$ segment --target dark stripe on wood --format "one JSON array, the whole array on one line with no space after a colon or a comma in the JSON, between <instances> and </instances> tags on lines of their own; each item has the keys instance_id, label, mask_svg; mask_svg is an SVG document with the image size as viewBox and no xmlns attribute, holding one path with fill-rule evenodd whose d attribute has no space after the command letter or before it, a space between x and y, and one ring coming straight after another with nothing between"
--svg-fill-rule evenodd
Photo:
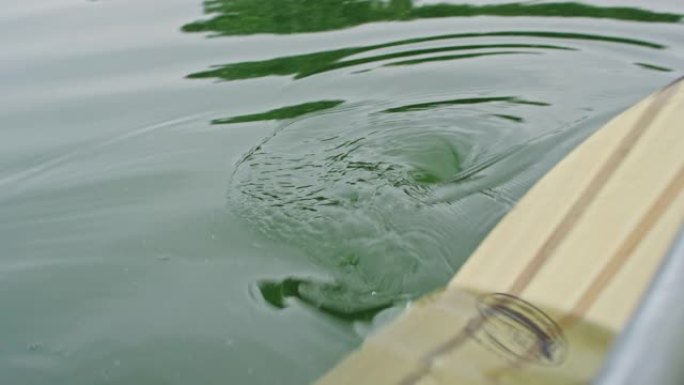
<instances>
[{"instance_id":1,"label":"dark stripe on wood","mask_svg":"<svg viewBox=\"0 0 684 385\"><path fill-rule=\"evenodd\" d=\"M575 318L581 318L595 302L601 293L618 273L639 245L657 223L661 217L671 205L673 201L677 198L684 188L684 167L682 167L666 189L651 207L625 240L617 251L612 257L582 296L571 313Z\"/></svg>"},{"instance_id":2,"label":"dark stripe on wood","mask_svg":"<svg viewBox=\"0 0 684 385\"><path fill-rule=\"evenodd\" d=\"M644 134L658 114L665 106L665 102L673 92L673 88L669 88L658 94L642 114L629 132L625 135L617 148L611 155L571 207L565 216L538 250L530 261L516 279L510 288L509 293L519 296L540 270L552 254L559 246L570 232L580 220L596 197Z\"/></svg>"}]
</instances>

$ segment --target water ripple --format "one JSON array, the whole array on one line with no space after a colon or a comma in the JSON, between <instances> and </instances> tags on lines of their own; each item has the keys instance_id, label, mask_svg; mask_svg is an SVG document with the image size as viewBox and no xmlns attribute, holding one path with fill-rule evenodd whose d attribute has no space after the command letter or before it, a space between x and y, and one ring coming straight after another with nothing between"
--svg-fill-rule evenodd
<instances>
[{"instance_id":1,"label":"water ripple","mask_svg":"<svg viewBox=\"0 0 684 385\"><path fill-rule=\"evenodd\" d=\"M216 17L183 26L186 32L210 31L224 35L321 31L385 20L403 21L422 18L487 15L539 17L517 28L511 26L434 34L263 59L222 64L186 76L192 79L215 79L225 82L278 76L288 78L304 100L288 95L286 103L266 111L213 119L212 124L256 124L268 121L281 121L273 133L246 153L235 165L228 192L229 207L268 237L299 247L328 275L324 277L295 276L258 283L264 299L281 308L291 296L341 317L363 316L399 300L411 298L442 284L455 272L486 233L553 164L612 115L635 101L636 96L624 91L624 84L645 86L668 71L671 59L667 43L636 33L621 34L577 26L587 23L560 19L551 27L540 18L572 16L678 24L682 16L625 8L605 8L574 3L475 5L444 4L419 6L409 2L333 1L291 8L295 14L282 14L269 2L214 0L205 2L206 11ZM326 17L304 17L324 11L334 14L338 24L325 24ZM249 15L249 24L240 24Z\"/></svg>"}]
</instances>

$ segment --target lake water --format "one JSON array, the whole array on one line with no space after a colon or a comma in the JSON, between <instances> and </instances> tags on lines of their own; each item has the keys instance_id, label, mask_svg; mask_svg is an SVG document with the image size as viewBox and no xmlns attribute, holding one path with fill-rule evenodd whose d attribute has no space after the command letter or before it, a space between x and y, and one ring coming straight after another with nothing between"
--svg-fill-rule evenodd
<instances>
[{"instance_id":1,"label":"lake water","mask_svg":"<svg viewBox=\"0 0 684 385\"><path fill-rule=\"evenodd\" d=\"M677 0L641 1L617 0L588 3L535 3L327 0L4 0L0 20L0 246L0 383L5 384L304 384L313 381L413 298L444 285L492 227L549 168L608 119L680 75L684 57L684 6Z\"/></svg>"}]
</instances>

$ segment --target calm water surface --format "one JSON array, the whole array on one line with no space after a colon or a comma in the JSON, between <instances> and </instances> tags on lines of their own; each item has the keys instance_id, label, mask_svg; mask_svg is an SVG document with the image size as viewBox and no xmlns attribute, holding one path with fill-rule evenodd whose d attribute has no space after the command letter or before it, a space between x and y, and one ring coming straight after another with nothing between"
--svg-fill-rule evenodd
<instances>
[{"instance_id":1,"label":"calm water surface","mask_svg":"<svg viewBox=\"0 0 684 385\"><path fill-rule=\"evenodd\" d=\"M0 383L7 384L305 384L315 379L413 298L444 284L493 226L554 163L611 117L680 75L684 56L684 7L676 0L646 2L617 0L592 3L537 2L520 5L498 2L290 0L4 0L0 20L0 107Z\"/></svg>"}]
</instances>

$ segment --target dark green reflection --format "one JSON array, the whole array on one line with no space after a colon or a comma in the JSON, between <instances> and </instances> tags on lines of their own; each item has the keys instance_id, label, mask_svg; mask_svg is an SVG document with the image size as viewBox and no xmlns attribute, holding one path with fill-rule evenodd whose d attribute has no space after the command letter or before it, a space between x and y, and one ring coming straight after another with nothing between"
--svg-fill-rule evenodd
<instances>
[{"instance_id":1,"label":"dark green reflection","mask_svg":"<svg viewBox=\"0 0 684 385\"><path fill-rule=\"evenodd\" d=\"M656 12L636 8L622 7L601 7L573 2L553 3L518 3L481 5L461 4L438 4L417 6L410 0L204 0L205 13L215 15L210 19L193 22L182 26L184 32L213 32L220 35L240 35L260 33L272 33L283 34L334 30L372 22L409 20L425 18L450 17L467 17L487 15L496 16L573 17L601 18L647 22L679 22L683 17L677 14Z\"/></svg>"},{"instance_id":2,"label":"dark green reflection","mask_svg":"<svg viewBox=\"0 0 684 385\"><path fill-rule=\"evenodd\" d=\"M477 58L487 56L512 55L519 54L535 54L534 52L522 51L498 51L496 52L488 52L468 54L448 55L408 60L396 62L385 64L385 66L393 66L414 65L431 62L444 61L457 60L473 58Z\"/></svg>"},{"instance_id":3,"label":"dark green reflection","mask_svg":"<svg viewBox=\"0 0 684 385\"><path fill-rule=\"evenodd\" d=\"M491 114L491 116L517 123L521 123L524 122L524 118L513 115L505 114Z\"/></svg>"},{"instance_id":4,"label":"dark green reflection","mask_svg":"<svg viewBox=\"0 0 684 385\"><path fill-rule=\"evenodd\" d=\"M543 102L525 100L510 96L504 97L493 97L471 98L465 98L450 100L415 104L398 107L385 110L384 112L392 113L416 111L424 110L454 105L463 105L478 104L496 102L503 102L515 104L542 106L549 106L550 104Z\"/></svg>"},{"instance_id":5,"label":"dark green reflection","mask_svg":"<svg viewBox=\"0 0 684 385\"><path fill-rule=\"evenodd\" d=\"M212 124L225 124L249 122L260 121L289 119L299 117L309 113L329 109L337 106L343 103L343 100L332 100L328 101L322 101L305 103L276 109L261 113L237 116L224 119L217 119L212 121Z\"/></svg>"},{"instance_id":6,"label":"dark green reflection","mask_svg":"<svg viewBox=\"0 0 684 385\"><path fill-rule=\"evenodd\" d=\"M567 50L574 50L571 48L554 45L530 44L482 44L480 45L465 45L411 50L369 57L354 60L342 61L331 63L324 63L316 68L312 68L309 72L300 73L297 77L303 77L312 75L337 69L381 61L427 54L455 51L489 49L512 48L546 49ZM460 55L460 59L472 58L484 55L480 53L481 54ZM501 54L501 52L493 52L488 55ZM456 57L451 58L456 60Z\"/></svg>"},{"instance_id":7,"label":"dark green reflection","mask_svg":"<svg viewBox=\"0 0 684 385\"><path fill-rule=\"evenodd\" d=\"M305 304L325 312L339 319L354 321L370 320L379 312L392 305L394 299L386 295L371 296L350 291L345 287L339 285L322 283L306 279L286 278L282 280L265 280L258 283L259 291L266 302L275 307L281 309L287 307L287 300L294 297ZM336 301L321 301L320 298L336 298Z\"/></svg>"},{"instance_id":8,"label":"dark green reflection","mask_svg":"<svg viewBox=\"0 0 684 385\"><path fill-rule=\"evenodd\" d=\"M669 68L652 64L644 63L633 63L636 64L636 65L646 69L663 72L672 72L673 70Z\"/></svg>"},{"instance_id":9,"label":"dark green reflection","mask_svg":"<svg viewBox=\"0 0 684 385\"><path fill-rule=\"evenodd\" d=\"M269 76L293 76L297 79L337 69L380 61L426 54L451 51L472 50L492 50L516 48L551 50L571 50L575 48L546 44L496 44L464 45L405 51L353 60L342 61L345 57L379 49L434 41L452 39L490 37L527 37L572 40L595 41L631 45L655 49L664 49L663 45L644 40L607 36L576 33L568 33L537 31L499 31L495 32L450 34L403 40L381 44L349 48L276 58L267 60L235 63L217 66L212 69L188 75L188 78L217 78L229 81L264 77ZM462 59L474 57L475 56L463 56ZM494 51L501 55L504 51ZM452 60L459 59L455 55Z\"/></svg>"}]
</instances>

